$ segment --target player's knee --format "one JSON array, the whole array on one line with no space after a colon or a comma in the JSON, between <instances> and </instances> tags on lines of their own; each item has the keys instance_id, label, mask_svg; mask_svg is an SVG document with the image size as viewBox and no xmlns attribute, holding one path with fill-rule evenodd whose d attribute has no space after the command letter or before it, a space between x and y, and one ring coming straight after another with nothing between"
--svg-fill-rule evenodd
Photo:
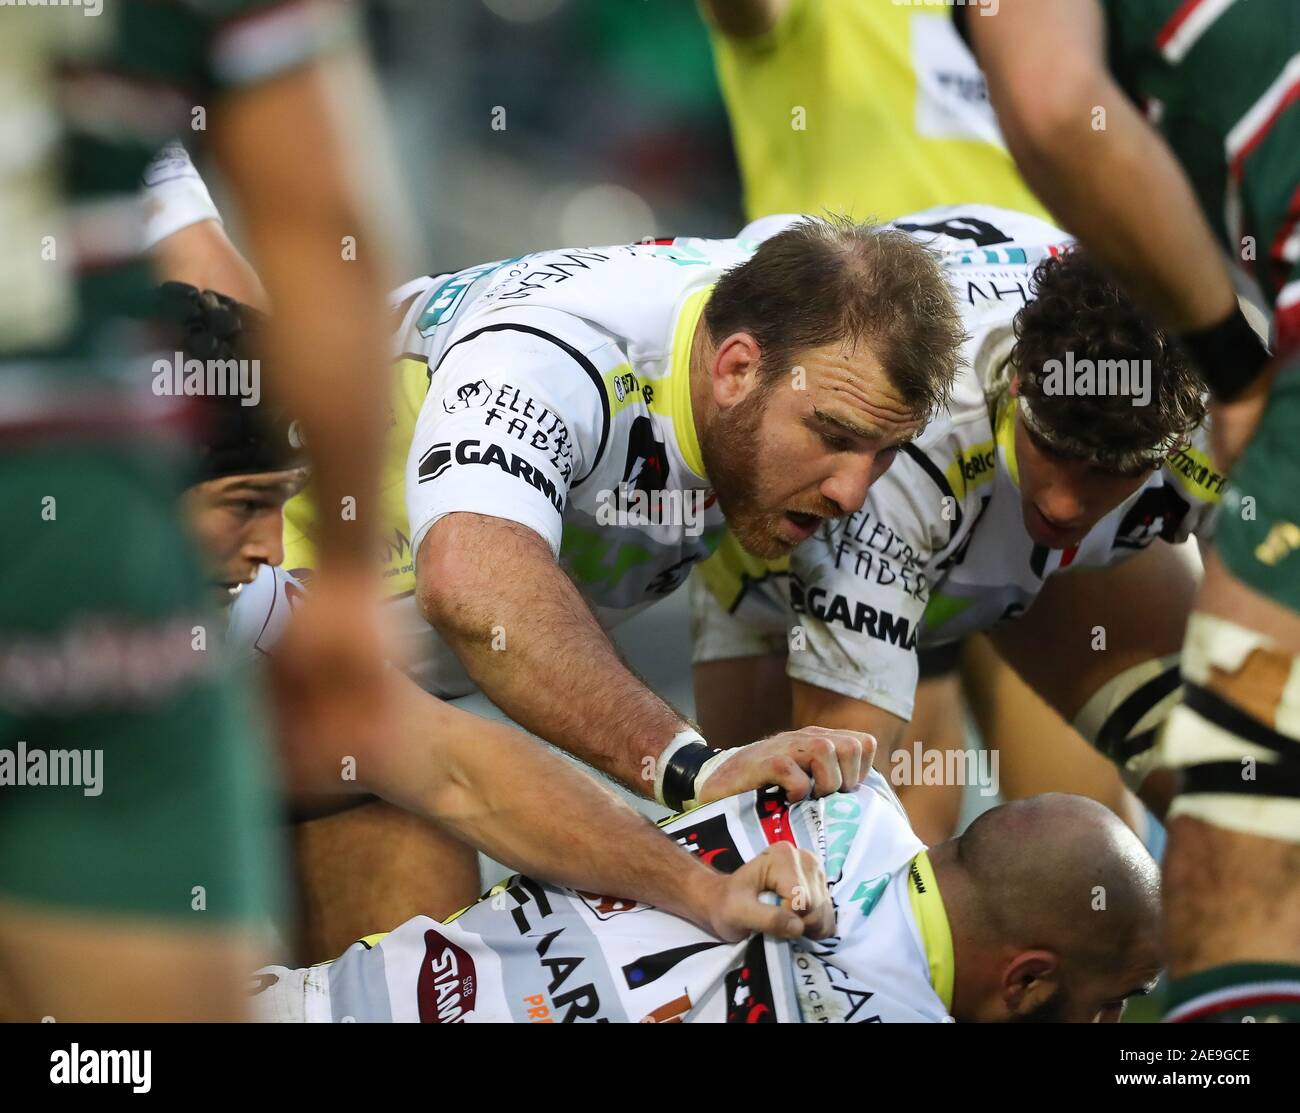
<instances>
[{"instance_id":1,"label":"player's knee","mask_svg":"<svg viewBox=\"0 0 1300 1113\"><path fill-rule=\"evenodd\" d=\"M1087 701L1073 721L1074 728L1101 753L1117 766L1127 786L1136 793L1157 766L1156 743L1160 729L1181 701L1183 690L1177 655L1170 655L1132 666L1106 681Z\"/></svg>"},{"instance_id":2,"label":"player's knee","mask_svg":"<svg viewBox=\"0 0 1300 1113\"><path fill-rule=\"evenodd\" d=\"M1265 838L1300 844L1300 658L1280 648L1265 636L1229 620L1197 612L1191 618L1182 660L1185 689L1183 702L1174 710L1160 736L1157 757L1161 765L1180 772L1179 790L1169 810L1170 818L1186 816L1220 828Z\"/></svg>"}]
</instances>

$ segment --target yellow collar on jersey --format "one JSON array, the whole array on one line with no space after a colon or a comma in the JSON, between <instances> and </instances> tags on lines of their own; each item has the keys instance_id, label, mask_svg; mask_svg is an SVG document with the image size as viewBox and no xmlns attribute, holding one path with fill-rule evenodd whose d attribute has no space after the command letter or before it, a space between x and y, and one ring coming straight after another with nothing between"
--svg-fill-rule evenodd
<instances>
[{"instance_id":1,"label":"yellow collar on jersey","mask_svg":"<svg viewBox=\"0 0 1300 1113\"><path fill-rule=\"evenodd\" d=\"M928 961L933 986L947 1011L951 1012L955 969L954 952L950 926L934 872L926 851L922 850L913 858L908 871L909 897L914 918L919 930Z\"/></svg>"},{"instance_id":2,"label":"yellow collar on jersey","mask_svg":"<svg viewBox=\"0 0 1300 1113\"><path fill-rule=\"evenodd\" d=\"M690 358L695 336L700 323L705 305L713 289L712 284L690 294L680 310L674 329L666 389L657 390L651 408L671 417L678 446L686 465L701 479L707 479L693 415L691 395L691 377Z\"/></svg>"},{"instance_id":3,"label":"yellow collar on jersey","mask_svg":"<svg viewBox=\"0 0 1300 1113\"><path fill-rule=\"evenodd\" d=\"M998 400L995 421L995 438L1002 451L1010 477L1018 490L1020 486L1015 445L1015 416L1017 407L1009 392L1004 392Z\"/></svg>"}]
</instances>

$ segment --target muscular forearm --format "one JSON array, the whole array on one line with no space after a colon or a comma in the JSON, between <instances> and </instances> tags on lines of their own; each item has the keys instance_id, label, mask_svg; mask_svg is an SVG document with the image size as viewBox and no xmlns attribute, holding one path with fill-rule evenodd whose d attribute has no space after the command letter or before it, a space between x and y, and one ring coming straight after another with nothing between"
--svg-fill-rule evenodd
<instances>
[{"instance_id":1,"label":"muscular forearm","mask_svg":"<svg viewBox=\"0 0 1300 1113\"><path fill-rule=\"evenodd\" d=\"M474 680L497 705L523 726L605 772L641 795L653 796L655 760L673 736L690 725L627 668L568 577L555 563L543 539L523 526L477 515L453 514L436 524L421 550L421 601L427 616L455 650Z\"/></svg>"},{"instance_id":2,"label":"muscular forearm","mask_svg":"<svg viewBox=\"0 0 1300 1113\"><path fill-rule=\"evenodd\" d=\"M370 788L403 807L439 823L511 868L556 884L652 904L705 926L720 877L670 840L608 788L512 728L480 718L443 703L394 672L392 679L398 713L393 739L381 751L360 761L359 770Z\"/></svg>"},{"instance_id":3,"label":"muscular forearm","mask_svg":"<svg viewBox=\"0 0 1300 1113\"><path fill-rule=\"evenodd\" d=\"M359 160L366 158L369 137L341 101L351 97L360 113L374 100L353 59L315 66L234 98L222 111L213 135L214 152L236 195L257 269L269 293L273 311L267 333L271 386L301 423L309 448L320 509L318 542L323 570L371 564L379 532L378 486L389 340L385 295L390 283L391 238L385 233L384 199L359 190ZM376 171L382 181L382 159Z\"/></svg>"},{"instance_id":4,"label":"muscular forearm","mask_svg":"<svg viewBox=\"0 0 1300 1113\"><path fill-rule=\"evenodd\" d=\"M1094 5L1076 0L1014 0L1003 3L999 18L967 20L973 47L987 75L991 96L1009 146L1027 181L1073 234L1128 286L1164 324L1182 333L1216 324L1237 307L1222 252L1203 216L1188 181L1167 146L1106 71L1101 22Z\"/></svg>"}]
</instances>

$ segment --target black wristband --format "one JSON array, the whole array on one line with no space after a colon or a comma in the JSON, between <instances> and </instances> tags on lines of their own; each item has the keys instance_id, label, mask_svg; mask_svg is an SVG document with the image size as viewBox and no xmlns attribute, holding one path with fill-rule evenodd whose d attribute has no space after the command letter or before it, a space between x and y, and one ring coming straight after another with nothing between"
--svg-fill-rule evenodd
<instances>
[{"instance_id":1,"label":"black wristband","mask_svg":"<svg viewBox=\"0 0 1300 1113\"><path fill-rule=\"evenodd\" d=\"M1264 342L1251 326L1241 309L1237 309L1215 326L1183 334L1182 343L1192 357L1216 400L1231 401L1245 391L1259 376L1271 357Z\"/></svg>"},{"instance_id":2,"label":"black wristband","mask_svg":"<svg viewBox=\"0 0 1300 1113\"><path fill-rule=\"evenodd\" d=\"M700 742L692 742L679 748L670 759L664 773L662 792L665 805L676 811L681 811L686 801L694 796L695 779L706 762L723 751Z\"/></svg>"}]
</instances>

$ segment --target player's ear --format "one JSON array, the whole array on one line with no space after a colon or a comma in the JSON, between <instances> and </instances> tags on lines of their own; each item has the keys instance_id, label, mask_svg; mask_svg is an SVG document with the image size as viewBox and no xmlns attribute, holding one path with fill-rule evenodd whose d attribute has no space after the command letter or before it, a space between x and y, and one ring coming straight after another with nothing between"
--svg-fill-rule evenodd
<instances>
[{"instance_id":1,"label":"player's ear","mask_svg":"<svg viewBox=\"0 0 1300 1113\"><path fill-rule=\"evenodd\" d=\"M1046 1008L1051 1000L1062 990L1060 963L1056 955L1048 950L1037 949L1018 952L1004 968L1001 986L1002 1002L1011 1018L1030 1016Z\"/></svg>"},{"instance_id":2,"label":"player's ear","mask_svg":"<svg viewBox=\"0 0 1300 1113\"><path fill-rule=\"evenodd\" d=\"M713 357L711 371L713 399L720 410L728 410L749 396L759 385L760 348L756 339L747 332L739 332L726 337L719 345Z\"/></svg>"}]
</instances>

